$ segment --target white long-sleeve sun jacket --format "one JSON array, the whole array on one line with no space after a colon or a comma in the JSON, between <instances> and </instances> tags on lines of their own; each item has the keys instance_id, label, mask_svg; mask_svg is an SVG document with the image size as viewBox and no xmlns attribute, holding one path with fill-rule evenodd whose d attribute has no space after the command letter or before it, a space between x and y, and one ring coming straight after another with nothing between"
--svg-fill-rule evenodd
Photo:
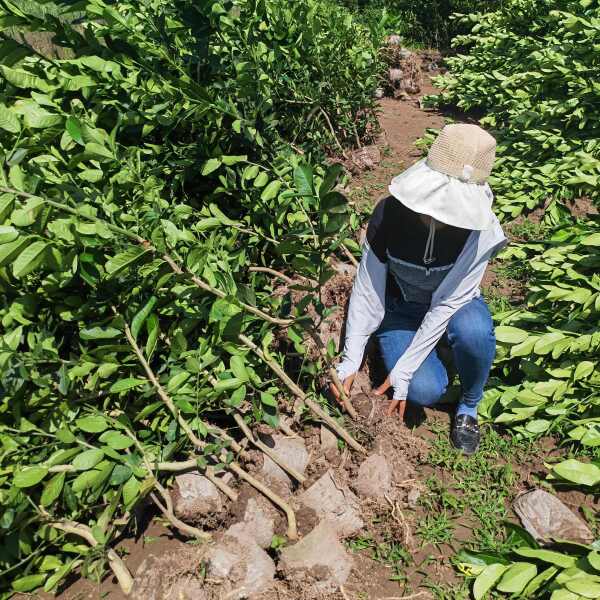
<instances>
[{"instance_id":1,"label":"white long-sleeve sun jacket","mask_svg":"<svg viewBox=\"0 0 600 600\"><path fill-rule=\"evenodd\" d=\"M394 392L394 399L403 400L407 399L409 385L413 375L434 348L446 330L449 321L458 310L480 294L479 287L489 261L508 242L498 220L495 216L491 227L484 231L471 232L456 262L433 294L431 304L410 346L400 358L389 375ZM341 361L336 369L342 381L359 370L362 362L365 348L369 338L379 327L385 314L385 297L388 266L378 258L366 241L362 257L353 286L347 317L345 342Z\"/></svg>"}]
</instances>

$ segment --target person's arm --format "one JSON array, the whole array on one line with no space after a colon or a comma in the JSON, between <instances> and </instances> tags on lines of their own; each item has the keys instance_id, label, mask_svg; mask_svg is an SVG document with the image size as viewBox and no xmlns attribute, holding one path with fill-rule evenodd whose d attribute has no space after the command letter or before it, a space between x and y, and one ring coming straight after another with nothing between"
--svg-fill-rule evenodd
<instances>
[{"instance_id":1,"label":"person's arm","mask_svg":"<svg viewBox=\"0 0 600 600\"><path fill-rule=\"evenodd\" d=\"M385 294L387 274L387 263L382 263L367 241L365 242L361 261L357 271L350 299L346 323L346 330L342 360L337 367L337 372L342 382L359 370L362 362L366 345L371 334L375 332L383 319L385 312Z\"/></svg>"},{"instance_id":2,"label":"person's arm","mask_svg":"<svg viewBox=\"0 0 600 600\"><path fill-rule=\"evenodd\" d=\"M338 375L343 382L359 370L362 362L365 348L369 338L379 326L385 314L385 300L387 273L387 232L390 219L390 209L397 200L389 197L379 202L375 208L369 222L361 261L358 267L350 299L346 321L346 329L342 359L337 368Z\"/></svg>"},{"instance_id":3,"label":"person's arm","mask_svg":"<svg viewBox=\"0 0 600 600\"><path fill-rule=\"evenodd\" d=\"M457 311L479 294L479 287L489 261L506 243L506 239L497 220L490 231L472 233L453 268L433 295L431 307L425 316L409 347L396 363L389 376L389 382L394 388L394 400L403 401L407 399L409 384L415 372L435 347L444 333L451 318Z\"/></svg>"}]
</instances>

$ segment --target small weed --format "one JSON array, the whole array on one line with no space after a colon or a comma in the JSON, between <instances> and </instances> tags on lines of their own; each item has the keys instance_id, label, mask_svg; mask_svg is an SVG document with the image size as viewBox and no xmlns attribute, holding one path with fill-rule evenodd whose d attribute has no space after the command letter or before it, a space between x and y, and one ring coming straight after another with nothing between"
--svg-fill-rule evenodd
<instances>
[{"instance_id":1,"label":"small weed","mask_svg":"<svg viewBox=\"0 0 600 600\"><path fill-rule=\"evenodd\" d=\"M442 544L448 544L452 541L454 532L454 524L446 509L441 509L443 511L432 514L428 514L418 522L416 531L418 536L422 539L423 545L428 544L439 546Z\"/></svg>"},{"instance_id":2,"label":"small weed","mask_svg":"<svg viewBox=\"0 0 600 600\"><path fill-rule=\"evenodd\" d=\"M406 577L404 573L405 569L411 562L411 554L401 544L396 541L391 539L378 543L371 538L366 536L354 538L347 542L348 548L354 552L370 550L372 559L384 565L392 570L391 581L402 582L406 581Z\"/></svg>"},{"instance_id":3,"label":"small weed","mask_svg":"<svg viewBox=\"0 0 600 600\"><path fill-rule=\"evenodd\" d=\"M473 524L474 538L473 545L479 550L496 550L503 545L503 521L507 518L506 502L512 496L517 478L511 465L504 462L503 457L511 457L513 462L521 462L531 448L531 443L501 436L492 427L483 427L480 451L471 457L458 456L451 446L445 430L434 428L434 433L438 434L431 449L428 459L428 464L448 471L447 486L441 484L439 478L432 476L427 482L429 493L422 497L421 503L427 510L427 515L419 524L417 532L423 541L434 544L451 542L454 527L452 519L464 514Z\"/></svg>"},{"instance_id":4,"label":"small weed","mask_svg":"<svg viewBox=\"0 0 600 600\"><path fill-rule=\"evenodd\" d=\"M436 600L469 600L471 597L469 589L469 585L467 580L464 580L458 584L448 585L442 584L440 585L432 582L428 582L422 585L430 590Z\"/></svg>"},{"instance_id":5,"label":"small weed","mask_svg":"<svg viewBox=\"0 0 600 600\"><path fill-rule=\"evenodd\" d=\"M536 223L525 218L522 222L512 224L509 228L509 232L513 237L526 242L533 241L543 240L548 230L548 226L540 222Z\"/></svg>"},{"instance_id":6,"label":"small weed","mask_svg":"<svg viewBox=\"0 0 600 600\"><path fill-rule=\"evenodd\" d=\"M508 297L502 294L495 288L490 287L484 290L484 295L490 311L493 315L511 310L513 307Z\"/></svg>"}]
</instances>

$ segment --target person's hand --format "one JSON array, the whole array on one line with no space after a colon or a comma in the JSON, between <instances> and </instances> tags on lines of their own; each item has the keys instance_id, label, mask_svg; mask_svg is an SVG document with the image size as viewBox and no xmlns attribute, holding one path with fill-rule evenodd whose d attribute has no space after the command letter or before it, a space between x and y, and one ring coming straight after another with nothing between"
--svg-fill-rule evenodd
<instances>
[{"instance_id":1,"label":"person's hand","mask_svg":"<svg viewBox=\"0 0 600 600\"><path fill-rule=\"evenodd\" d=\"M397 413L401 421L403 420L406 408L406 400L392 400L389 405L386 411L386 415L391 416ZM374 393L377 395L384 396L387 391L391 386L389 377L387 377L383 384L374 390Z\"/></svg>"},{"instance_id":2,"label":"person's hand","mask_svg":"<svg viewBox=\"0 0 600 600\"><path fill-rule=\"evenodd\" d=\"M356 375L356 372L346 378L342 383L343 388L346 395L348 397L350 396L350 392ZM342 399L336 385L332 382L330 385L330 390L333 396L339 404L343 405Z\"/></svg>"}]
</instances>

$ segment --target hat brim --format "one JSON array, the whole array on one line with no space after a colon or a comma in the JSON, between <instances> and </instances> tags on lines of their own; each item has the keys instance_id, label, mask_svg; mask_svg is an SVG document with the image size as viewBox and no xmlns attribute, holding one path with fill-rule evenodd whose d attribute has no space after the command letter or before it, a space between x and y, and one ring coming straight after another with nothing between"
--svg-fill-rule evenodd
<instances>
[{"instance_id":1,"label":"hat brim","mask_svg":"<svg viewBox=\"0 0 600 600\"><path fill-rule=\"evenodd\" d=\"M489 229L492 225L494 216L492 210L493 194L488 184L466 182L439 172L427 165L426 160L421 160L393 179L389 187L389 193L412 211L430 216L440 222L456 227L470 230L481 231Z\"/></svg>"}]
</instances>

